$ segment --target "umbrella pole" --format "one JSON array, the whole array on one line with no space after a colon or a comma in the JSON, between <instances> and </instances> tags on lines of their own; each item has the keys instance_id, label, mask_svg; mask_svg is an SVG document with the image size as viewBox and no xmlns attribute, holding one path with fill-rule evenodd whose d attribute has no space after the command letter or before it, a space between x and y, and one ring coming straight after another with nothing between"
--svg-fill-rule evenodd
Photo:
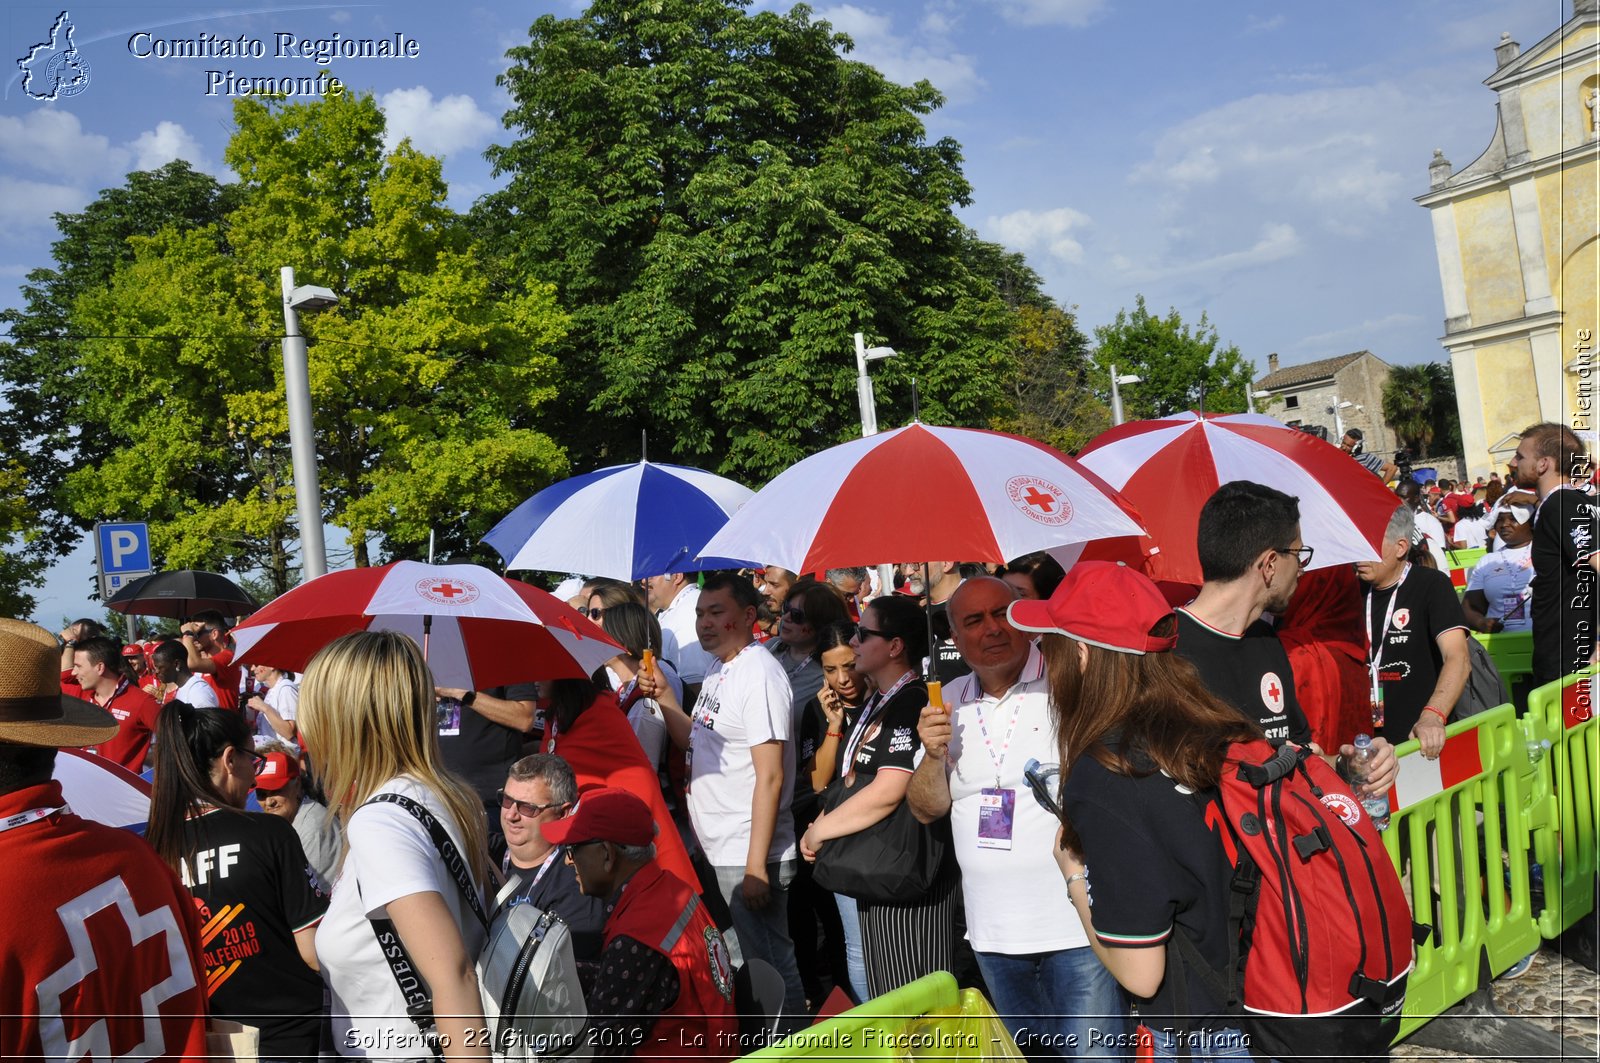
<instances>
[{"instance_id":1,"label":"umbrella pole","mask_svg":"<svg viewBox=\"0 0 1600 1063\"><path fill-rule=\"evenodd\" d=\"M423 628L422 651L425 663L428 657L432 618L432 614L425 614L423 617Z\"/></svg>"},{"instance_id":2,"label":"umbrella pole","mask_svg":"<svg viewBox=\"0 0 1600 1063\"><path fill-rule=\"evenodd\" d=\"M927 636L927 653L924 678L927 685L930 706L943 707L942 692L942 685L936 668L937 652L932 621L930 562L924 560L922 564L924 580L924 594L928 601L924 608L924 612Z\"/></svg>"}]
</instances>

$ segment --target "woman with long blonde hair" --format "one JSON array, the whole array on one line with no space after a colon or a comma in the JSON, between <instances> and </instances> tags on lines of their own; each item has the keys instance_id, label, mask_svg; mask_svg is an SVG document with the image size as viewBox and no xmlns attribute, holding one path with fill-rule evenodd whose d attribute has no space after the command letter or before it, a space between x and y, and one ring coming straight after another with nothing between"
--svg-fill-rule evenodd
<instances>
[{"instance_id":1,"label":"woman with long blonde hair","mask_svg":"<svg viewBox=\"0 0 1600 1063\"><path fill-rule=\"evenodd\" d=\"M484 886L490 873L482 806L471 787L443 769L437 738L434 680L415 642L395 632L361 632L337 638L313 659L302 680L299 724L307 749L320 768L332 812L346 828L343 861L317 941L318 957L333 994L334 1042L341 1054L426 1059L433 1055L428 1035L435 1032L445 1060L487 1059L481 1002L473 961L486 940Z\"/></svg>"}]
</instances>

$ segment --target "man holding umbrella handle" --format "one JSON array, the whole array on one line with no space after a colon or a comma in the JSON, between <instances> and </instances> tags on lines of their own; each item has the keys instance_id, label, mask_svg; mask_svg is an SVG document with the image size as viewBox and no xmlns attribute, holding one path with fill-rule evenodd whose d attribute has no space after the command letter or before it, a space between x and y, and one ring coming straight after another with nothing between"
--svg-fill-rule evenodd
<instances>
[{"instance_id":1,"label":"man holding umbrella handle","mask_svg":"<svg viewBox=\"0 0 1600 1063\"><path fill-rule=\"evenodd\" d=\"M196 614L181 626L182 642L188 654L187 665L190 671L203 675L216 692L220 706L225 709L239 710L243 667L233 663L235 648L233 637L229 633L229 624L219 611L207 610Z\"/></svg>"}]
</instances>

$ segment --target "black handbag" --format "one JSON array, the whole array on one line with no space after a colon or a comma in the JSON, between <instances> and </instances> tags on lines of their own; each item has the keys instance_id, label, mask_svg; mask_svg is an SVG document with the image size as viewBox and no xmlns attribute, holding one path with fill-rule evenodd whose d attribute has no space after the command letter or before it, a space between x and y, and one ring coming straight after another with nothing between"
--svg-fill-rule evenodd
<instances>
[{"instance_id":1,"label":"black handbag","mask_svg":"<svg viewBox=\"0 0 1600 1063\"><path fill-rule=\"evenodd\" d=\"M813 881L824 889L870 904L908 905L922 900L938 883L950 850L949 816L924 825L916 819L907 802L903 799L888 816L866 829L824 842L818 851L813 870ZM855 792L841 778L832 782L822 797L824 813L833 811Z\"/></svg>"}]
</instances>

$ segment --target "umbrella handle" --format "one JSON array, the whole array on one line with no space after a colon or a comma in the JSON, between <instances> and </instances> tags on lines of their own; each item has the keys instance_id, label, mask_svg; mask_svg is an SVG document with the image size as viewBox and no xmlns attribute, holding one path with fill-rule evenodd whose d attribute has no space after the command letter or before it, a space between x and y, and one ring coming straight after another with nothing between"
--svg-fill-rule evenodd
<instances>
[{"instance_id":1,"label":"umbrella handle","mask_svg":"<svg viewBox=\"0 0 1600 1063\"><path fill-rule=\"evenodd\" d=\"M432 614L424 614L423 619L423 628L422 651L425 663L428 659L429 645L431 633Z\"/></svg>"}]
</instances>

